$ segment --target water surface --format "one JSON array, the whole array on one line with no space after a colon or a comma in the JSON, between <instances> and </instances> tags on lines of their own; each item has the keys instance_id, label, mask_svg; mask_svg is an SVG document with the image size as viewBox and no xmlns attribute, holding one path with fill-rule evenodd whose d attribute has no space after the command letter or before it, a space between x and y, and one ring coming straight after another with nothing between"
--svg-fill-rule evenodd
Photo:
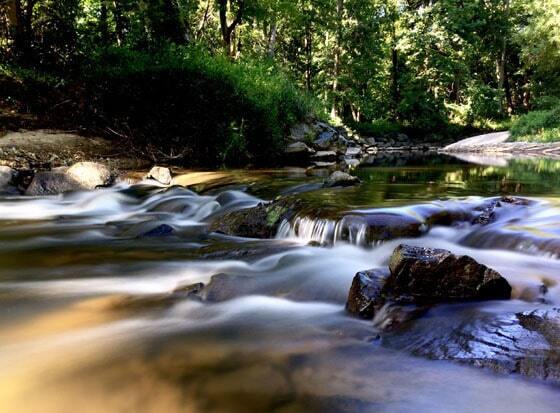
<instances>
[{"instance_id":1,"label":"water surface","mask_svg":"<svg viewBox=\"0 0 560 413\"><path fill-rule=\"evenodd\" d=\"M512 312L560 305L560 269L555 242L560 233L560 163L552 161L513 161L507 167L474 165L444 157L365 165L354 172L364 183L358 188L319 190L325 172L308 172L298 169L259 171L221 171L213 181L184 188L167 189L143 184L47 198L3 197L0 203L0 411L5 412L388 412L557 412L560 398L557 387L515 376L506 376L448 362L421 359L383 346L372 323L348 317L343 308L351 280L357 271L385 266L394 247L403 242L442 248L469 255L501 272L515 288L512 302L474 304L477 312ZM427 206L468 208L487 196L508 195L526 196L534 201L530 207L508 212L487 228L468 224L430 228L421 238L372 244L329 238L311 215L309 232L287 230L271 240L243 239L208 233L207 222L224 211L248 207L286 193L309 199L340 212L387 210L412 216ZM180 294L180 288L197 282L206 283L217 273L236 280L237 292L228 300L209 304ZM143 236L164 223L175 230L166 237ZM539 296L543 282L549 287L545 298Z\"/></svg>"}]
</instances>

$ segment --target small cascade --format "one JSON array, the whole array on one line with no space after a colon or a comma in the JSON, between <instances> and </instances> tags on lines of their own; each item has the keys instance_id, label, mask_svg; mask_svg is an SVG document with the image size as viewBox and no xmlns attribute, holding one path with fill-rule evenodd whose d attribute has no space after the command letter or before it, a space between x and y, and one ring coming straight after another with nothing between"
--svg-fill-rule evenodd
<instances>
[{"instance_id":1,"label":"small cascade","mask_svg":"<svg viewBox=\"0 0 560 413\"><path fill-rule=\"evenodd\" d=\"M367 234L368 226L365 222L348 217L344 217L338 220L334 220L322 218L301 217L297 217L292 220L284 220L280 226L276 238L279 239L293 239L307 243L313 242L322 245L335 245L339 242L343 242L351 244L364 246L368 244L367 239Z\"/></svg>"}]
</instances>

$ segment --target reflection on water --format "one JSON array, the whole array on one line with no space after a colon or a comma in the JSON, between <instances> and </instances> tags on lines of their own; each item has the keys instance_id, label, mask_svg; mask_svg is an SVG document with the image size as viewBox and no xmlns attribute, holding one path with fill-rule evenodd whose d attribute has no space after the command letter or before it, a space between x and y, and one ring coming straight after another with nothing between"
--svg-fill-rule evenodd
<instances>
[{"instance_id":1,"label":"reflection on water","mask_svg":"<svg viewBox=\"0 0 560 413\"><path fill-rule=\"evenodd\" d=\"M340 242L325 248L305 244L314 236L312 227L307 236L257 241L208 233L207 222L225 211L251 206L282 193L295 193L344 212L357 209L366 214L381 208L416 218L427 208L467 208L483 201L482 197L509 194L528 196L535 200L528 208L508 209L486 228L463 221L458 225L428 227L421 237L406 242L443 248L469 255L501 272L514 287L514 300L506 306L487 302L484 311L507 312L560 305L559 226L560 222L558 162L512 162L509 167L470 165L439 157L392 166L375 165L355 171L365 183L361 187L333 190L316 190L322 177L299 170L219 173L214 180L189 189L121 186L92 193L33 199L3 198L0 203L0 412L372 412L470 412L477 410L497 412L557 412L560 395L557 388L513 376L503 376L450 363L424 360L382 346L372 324L347 317L343 305L355 271L384 266L399 239L365 247ZM229 280L231 290L215 302L203 302L182 293L183 287L200 282L207 283L216 273ZM164 224L172 230L160 237L148 235ZM546 300L537 298L542 284L547 284Z\"/></svg>"}]
</instances>

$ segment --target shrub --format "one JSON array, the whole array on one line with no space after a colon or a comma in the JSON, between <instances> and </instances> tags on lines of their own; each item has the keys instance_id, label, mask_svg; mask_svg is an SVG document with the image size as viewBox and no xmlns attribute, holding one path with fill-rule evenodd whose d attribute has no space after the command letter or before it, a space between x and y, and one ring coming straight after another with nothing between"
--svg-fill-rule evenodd
<instances>
[{"instance_id":1,"label":"shrub","mask_svg":"<svg viewBox=\"0 0 560 413\"><path fill-rule=\"evenodd\" d=\"M560 141L560 104L549 110L542 110L534 111L520 117L513 123L511 128L512 140L519 141L528 141L547 142Z\"/></svg>"},{"instance_id":2,"label":"shrub","mask_svg":"<svg viewBox=\"0 0 560 413\"><path fill-rule=\"evenodd\" d=\"M90 64L84 75L89 101L88 122L102 127L106 125L119 134L130 137L137 144L144 145L150 152L159 151L174 156L185 156L189 164L264 162L271 162L279 157L284 146L283 138L291 125L317 111L314 102L298 90L289 79L273 65L253 61L234 63L222 56L212 56L201 50L193 48L168 47L156 54L148 54L125 49L112 49L98 55Z\"/></svg>"}]
</instances>

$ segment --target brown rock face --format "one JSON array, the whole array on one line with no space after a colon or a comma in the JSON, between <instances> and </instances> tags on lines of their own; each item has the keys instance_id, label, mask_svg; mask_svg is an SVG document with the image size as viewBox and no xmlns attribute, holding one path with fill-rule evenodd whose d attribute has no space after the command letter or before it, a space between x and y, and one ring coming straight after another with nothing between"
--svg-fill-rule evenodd
<instances>
[{"instance_id":1,"label":"brown rock face","mask_svg":"<svg viewBox=\"0 0 560 413\"><path fill-rule=\"evenodd\" d=\"M446 250L424 248L405 245L401 245L394 250L389 263L389 275L383 271L375 270L360 272L354 278L347 302L347 311L360 317L371 319L384 304L389 303L399 305L413 305L428 306L432 304L447 302L501 299L509 299L511 295L511 287L505 279L495 271L479 263L467 256L457 256Z\"/></svg>"},{"instance_id":2,"label":"brown rock face","mask_svg":"<svg viewBox=\"0 0 560 413\"><path fill-rule=\"evenodd\" d=\"M394 252L390 260L389 267L391 274L384 288L384 292L396 296L409 295L419 301L431 301L435 302L444 301L485 300L494 299L509 299L511 295L511 287L505 279L495 271L479 263L467 256L457 256L446 250L423 248L404 245L400 245Z\"/></svg>"}]
</instances>

